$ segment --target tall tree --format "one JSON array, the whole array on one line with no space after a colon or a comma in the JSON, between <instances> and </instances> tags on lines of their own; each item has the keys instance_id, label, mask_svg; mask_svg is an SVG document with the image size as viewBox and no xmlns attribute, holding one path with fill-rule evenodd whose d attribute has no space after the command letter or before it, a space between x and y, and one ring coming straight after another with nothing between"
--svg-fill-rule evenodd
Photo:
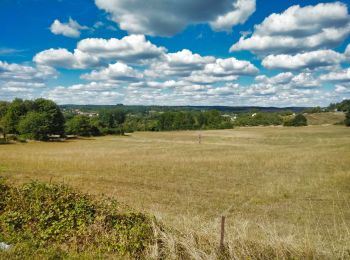
<instances>
[{"instance_id":1,"label":"tall tree","mask_svg":"<svg viewBox=\"0 0 350 260\"><path fill-rule=\"evenodd\" d=\"M54 102L50 100L39 98L40 99L36 99L33 103L33 111L35 111L41 113L46 113L47 118L50 122L49 126L49 130L50 134L55 135L64 135L64 128L65 120L63 115L58 105Z\"/></svg>"},{"instance_id":2,"label":"tall tree","mask_svg":"<svg viewBox=\"0 0 350 260\"><path fill-rule=\"evenodd\" d=\"M3 124L7 126L6 127L8 131L8 133L12 133L14 134L18 133L18 131L17 127L20 120L27 112L28 111L27 107L25 103L22 99L14 99L8 107L6 112L3 118Z\"/></svg>"}]
</instances>

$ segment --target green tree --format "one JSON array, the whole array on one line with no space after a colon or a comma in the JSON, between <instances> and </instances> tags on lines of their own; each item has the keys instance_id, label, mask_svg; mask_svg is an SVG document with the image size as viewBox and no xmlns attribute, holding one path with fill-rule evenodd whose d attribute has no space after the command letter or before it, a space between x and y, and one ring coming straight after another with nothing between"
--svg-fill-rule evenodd
<instances>
[{"instance_id":1,"label":"green tree","mask_svg":"<svg viewBox=\"0 0 350 260\"><path fill-rule=\"evenodd\" d=\"M64 130L65 120L63 115L58 105L54 102L50 100L39 98L34 101L32 107L33 111L41 113L46 113L47 116L49 121L49 133L52 135L64 135Z\"/></svg>"},{"instance_id":2,"label":"green tree","mask_svg":"<svg viewBox=\"0 0 350 260\"><path fill-rule=\"evenodd\" d=\"M0 120L4 117L7 111L10 104L9 102L1 101L0 102Z\"/></svg>"},{"instance_id":3,"label":"green tree","mask_svg":"<svg viewBox=\"0 0 350 260\"><path fill-rule=\"evenodd\" d=\"M66 126L66 133L68 134L72 134L82 136L96 136L100 134L99 130L96 126L92 125L88 117L84 116L78 115L67 121Z\"/></svg>"},{"instance_id":4,"label":"green tree","mask_svg":"<svg viewBox=\"0 0 350 260\"><path fill-rule=\"evenodd\" d=\"M14 99L8 107L5 114L3 118L3 124L6 126L8 133L15 134L19 133L18 132L18 124L22 117L26 114L28 110L26 105L22 99Z\"/></svg>"},{"instance_id":5,"label":"green tree","mask_svg":"<svg viewBox=\"0 0 350 260\"><path fill-rule=\"evenodd\" d=\"M115 109L105 110L100 111L99 116L100 123L102 127L103 132L109 134L124 134L123 123L125 122L126 118L126 114L125 110L118 108Z\"/></svg>"},{"instance_id":6,"label":"green tree","mask_svg":"<svg viewBox=\"0 0 350 260\"><path fill-rule=\"evenodd\" d=\"M18 130L20 134L27 138L37 140L45 141L49 139L49 135L51 134L50 127L51 129L50 120L50 115L44 112L41 113L32 111L32 112L27 113L26 116L21 119L18 125Z\"/></svg>"}]
</instances>

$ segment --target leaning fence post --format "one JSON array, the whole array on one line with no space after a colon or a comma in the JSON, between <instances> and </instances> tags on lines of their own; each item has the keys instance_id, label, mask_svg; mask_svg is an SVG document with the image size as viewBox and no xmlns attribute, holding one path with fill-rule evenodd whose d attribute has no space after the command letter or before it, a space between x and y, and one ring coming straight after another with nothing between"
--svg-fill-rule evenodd
<instances>
[{"instance_id":1,"label":"leaning fence post","mask_svg":"<svg viewBox=\"0 0 350 260\"><path fill-rule=\"evenodd\" d=\"M224 246L224 242L225 226L225 216L222 216L221 219L221 229L220 244L220 248L223 248Z\"/></svg>"}]
</instances>

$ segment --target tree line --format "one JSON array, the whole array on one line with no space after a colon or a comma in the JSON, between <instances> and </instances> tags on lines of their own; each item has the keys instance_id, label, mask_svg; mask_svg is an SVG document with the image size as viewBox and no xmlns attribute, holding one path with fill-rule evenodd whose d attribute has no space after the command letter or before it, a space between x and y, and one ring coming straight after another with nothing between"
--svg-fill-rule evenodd
<instances>
[{"instance_id":1,"label":"tree line","mask_svg":"<svg viewBox=\"0 0 350 260\"><path fill-rule=\"evenodd\" d=\"M11 102L0 101L0 132L5 140L9 137L14 138L30 139L47 141L47 140L59 137L66 137L67 135L90 136L95 136L111 134L115 134L122 135L126 132L143 131L158 131L191 130L229 129L238 126L264 126L273 125L296 126L303 126L307 125L307 120L303 114L299 114L295 115L292 111L276 112L255 112L232 114L228 114L215 110L202 111L194 110L178 110L172 111L167 109L164 111L153 110L147 111L128 111L123 105L107 106L95 112L93 116L89 116L78 114L72 110L62 109L55 102L41 98L33 100L28 100L16 99ZM346 112L345 124L350 126L350 100L345 100L340 103L330 105L328 109L335 108Z\"/></svg>"},{"instance_id":2,"label":"tree line","mask_svg":"<svg viewBox=\"0 0 350 260\"><path fill-rule=\"evenodd\" d=\"M56 103L50 100L40 98L33 100L28 100L16 99L11 102L0 102L0 132L5 140L9 137L14 138L39 140L46 141L53 138L64 137L67 135L94 136L106 134L124 134L123 126L126 116L125 111L118 109L113 109L101 111L98 117L94 118L90 118L82 115L74 115L64 114Z\"/></svg>"},{"instance_id":3,"label":"tree line","mask_svg":"<svg viewBox=\"0 0 350 260\"><path fill-rule=\"evenodd\" d=\"M13 138L38 140L45 141L59 137L66 137L67 135L94 136L113 134L123 135L125 132L142 131L160 131L183 130L206 129L217 129L232 128L233 126L231 119L223 116L220 112L215 110L209 111L169 111L146 115L144 113L138 114L128 114L126 110L121 106L117 106L107 107L101 110L97 111L96 116L91 117L74 113L70 111L61 111L60 107L53 101L41 98L33 100L23 100L18 98L10 102L0 102L0 132L6 140L9 137Z\"/></svg>"}]
</instances>

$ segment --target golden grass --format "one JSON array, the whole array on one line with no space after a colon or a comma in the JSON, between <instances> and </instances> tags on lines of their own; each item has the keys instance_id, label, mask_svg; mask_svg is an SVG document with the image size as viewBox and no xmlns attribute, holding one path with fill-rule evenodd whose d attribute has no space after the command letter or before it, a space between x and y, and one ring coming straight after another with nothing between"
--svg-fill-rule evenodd
<instances>
[{"instance_id":1,"label":"golden grass","mask_svg":"<svg viewBox=\"0 0 350 260\"><path fill-rule=\"evenodd\" d=\"M33 179L47 181L64 182L85 192L112 196L136 209L152 213L168 225L181 231L185 234L183 243L193 247L192 258L212 258L216 253L207 247L217 245L219 238L219 216L223 214L227 216L227 228L226 239L231 256L236 258L249 257L249 243L258 243L276 250L275 255L283 258L290 254L299 257L350 257L350 129L342 126L311 126L300 128L266 127L238 128L233 130L201 131L202 143L198 144L198 131L166 132L153 133L139 132L124 137L110 136L57 143L30 142L26 144L6 145L0 146L0 175L5 176L15 183L26 182ZM207 246L201 246L198 237Z\"/></svg>"},{"instance_id":2,"label":"golden grass","mask_svg":"<svg viewBox=\"0 0 350 260\"><path fill-rule=\"evenodd\" d=\"M331 125L339 123L345 120L345 113L343 112L323 112L321 113L315 113L307 114L305 115L307 119L309 125L320 125L331 124Z\"/></svg>"}]
</instances>

